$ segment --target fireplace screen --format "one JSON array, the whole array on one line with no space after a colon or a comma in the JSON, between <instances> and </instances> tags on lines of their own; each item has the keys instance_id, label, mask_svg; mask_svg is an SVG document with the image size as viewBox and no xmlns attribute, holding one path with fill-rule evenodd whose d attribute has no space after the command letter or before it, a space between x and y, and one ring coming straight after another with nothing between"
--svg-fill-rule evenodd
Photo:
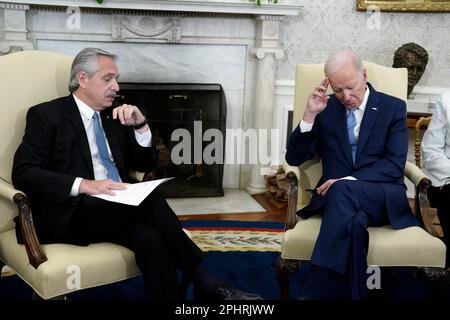
<instances>
[{"instance_id":1,"label":"fireplace screen","mask_svg":"<svg viewBox=\"0 0 450 320\"><path fill-rule=\"evenodd\" d=\"M158 189L166 197L196 197L223 196L223 166L225 139L226 109L226 102L222 87L218 84L154 84L122 83L118 98L116 103L125 103L137 105L145 115L152 131L153 143L158 151L156 165L154 172L156 178L176 177L176 178L161 185ZM222 141L216 141L212 138L208 139L204 134L209 129L214 129L215 133L221 132ZM219 145L221 149L209 147L207 151L212 153L212 157L221 161L205 161L204 150L213 142L215 147Z\"/></svg>"}]
</instances>

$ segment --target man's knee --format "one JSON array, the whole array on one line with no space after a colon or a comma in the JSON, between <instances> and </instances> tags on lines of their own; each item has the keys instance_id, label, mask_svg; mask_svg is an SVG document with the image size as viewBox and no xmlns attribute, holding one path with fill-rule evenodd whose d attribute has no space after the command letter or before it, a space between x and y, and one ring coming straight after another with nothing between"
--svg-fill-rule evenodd
<instances>
[{"instance_id":1,"label":"man's knee","mask_svg":"<svg viewBox=\"0 0 450 320\"><path fill-rule=\"evenodd\" d=\"M164 246L162 237L159 231L154 228L148 226L144 224L137 224L131 228L128 232L128 236L133 244L135 248L140 248L151 251L160 248Z\"/></svg>"},{"instance_id":2,"label":"man's knee","mask_svg":"<svg viewBox=\"0 0 450 320\"><path fill-rule=\"evenodd\" d=\"M368 218L366 214L362 211L361 210L353 217L352 222L352 227L355 228L363 229L367 229L368 225Z\"/></svg>"},{"instance_id":3,"label":"man's knee","mask_svg":"<svg viewBox=\"0 0 450 320\"><path fill-rule=\"evenodd\" d=\"M346 197L351 196L352 192L351 190L355 183L351 180L338 180L330 186L328 190L326 195L329 200L342 200L343 197Z\"/></svg>"}]
</instances>

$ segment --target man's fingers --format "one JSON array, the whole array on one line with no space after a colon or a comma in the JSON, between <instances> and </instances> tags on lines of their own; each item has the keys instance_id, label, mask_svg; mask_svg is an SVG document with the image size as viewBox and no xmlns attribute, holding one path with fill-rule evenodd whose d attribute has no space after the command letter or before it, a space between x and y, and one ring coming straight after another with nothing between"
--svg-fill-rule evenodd
<instances>
[{"instance_id":1,"label":"man's fingers","mask_svg":"<svg viewBox=\"0 0 450 320\"><path fill-rule=\"evenodd\" d=\"M107 189L102 192L102 193L108 195L113 196L115 195L115 191L114 193L111 189Z\"/></svg>"},{"instance_id":2,"label":"man's fingers","mask_svg":"<svg viewBox=\"0 0 450 320\"><path fill-rule=\"evenodd\" d=\"M125 183L116 182L112 180L107 180L109 181L108 188L108 189L113 190L125 190L127 188L127 184Z\"/></svg>"},{"instance_id":3,"label":"man's fingers","mask_svg":"<svg viewBox=\"0 0 450 320\"><path fill-rule=\"evenodd\" d=\"M329 81L328 78L325 78L321 83L320 85L326 89L324 90L327 90L329 85Z\"/></svg>"},{"instance_id":4,"label":"man's fingers","mask_svg":"<svg viewBox=\"0 0 450 320\"><path fill-rule=\"evenodd\" d=\"M317 189L317 194L323 196L325 196L329 188L336 180L332 179L329 179L320 186Z\"/></svg>"},{"instance_id":5,"label":"man's fingers","mask_svg":"<svg viewBox=\"0 0 450 320\"><path fill-rule=\"evenodd\" d=\"M326 104L328 101L330 97L329 96L325 96L323 97L322 98L322 102Z\"/></svg>"},{"instance_id":6,"label":"man's fingers","mask_svg":"<svg viewBox=\"0 0 450 320\"><path fill-rule=\"evenodd\" d=\"M139 109L135 106L126 104L123 104L113 110L113 117L114 119L119 118L120 121L122 125L132 125L136 124L136 119L140 117L140 113L137 113Z\"/></svg>"}]
</instances>

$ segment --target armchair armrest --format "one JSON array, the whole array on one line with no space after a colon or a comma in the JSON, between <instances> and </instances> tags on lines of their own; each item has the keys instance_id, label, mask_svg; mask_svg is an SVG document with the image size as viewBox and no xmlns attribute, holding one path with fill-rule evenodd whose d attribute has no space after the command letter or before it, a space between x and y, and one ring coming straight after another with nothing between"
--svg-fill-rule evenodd
<instances>
[{"instance_id":1,"label":"armchair armrest","mask_svg":"<svg viewBox=\"0 0 450 320\"><path fill-rule=\"evenodd\" d=\"M287 164L288 163L283 163L282 167L285 171L289 186L288 189L288 204L286 217L285 224L285 230L292 229L295 225L297 221L297 217L296 213L297 209L298 193L298 184L300 177L300 171L298 167L294 167Z\"/></svg>"},{"instance_id":2,"label":"armchair armrest","mask_svg":"<svg viewBox=\"0 0 450 320\"><path fill-rule=\"evenodd\" d=\"M30 205L28 199L25 194L20 191L15 189L11 184L1 179L0 180L0 196L16 204L18 208L19 225L21 230L29 262L36 270L39 265L48 260L43 251L38 239L34 226Z\"/></svg>"},{"instance_id":3,"label":"armchair armrest","mask_svg":"<svg viewBox=\"0 0 450 320\"><path fill-rule=\"evenodd\" d=\"M291 173L295 175L298 181L300 178L300 172L299 167L291 166L285 162L282 165L282 167L286 174L287 174Z\"/></svg>"},{"instance_id":4,"label":"armchair armrest","mask_svg":"<svg viewBox=\"0 0 450 320\"><path fill-rule=\"evenodd\" d=\"M417 188L423 178L430 180L428 178L420 168L411 162L407 161L405 167L404 174Z\"/></svg>"},{"instance_id":5,"label":"armchair armrest","mask_svg":"<svg viewBox=\"0 0 450 320\"><path fill-rule=\"evenodd\" d=\"M439 236L433 222L434 217L430 211L430 204L427 197L427 191L431 184L431 180L425 175L421 169L411 162L407 161L405 167L404 174L415 186L414 213L416 217L422 224L428 233L434 236Z\"/></svg>"}]
</instances>

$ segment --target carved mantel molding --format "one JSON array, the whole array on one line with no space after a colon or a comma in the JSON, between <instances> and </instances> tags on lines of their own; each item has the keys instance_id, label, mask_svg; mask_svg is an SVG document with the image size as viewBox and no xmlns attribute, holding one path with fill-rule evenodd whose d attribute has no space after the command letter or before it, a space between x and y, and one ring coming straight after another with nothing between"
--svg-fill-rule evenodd
<instances>
[{"instance_id":1,"label":"carved mantel molding","mask_svg":"<svg viewBox=\"0 0 450 320\"><path fill-rule=\"evenodd\" d=\"M29 5L18 3L0 3L0 9L3 9L4 13L4 23L3 30L4 34L3 38L0 42L0 54L4 54L12 52L33 49L32 43L27 39L26 20L26 12L29 8Z\"/></svg>"},{"instance_id":2,"label":"carved mantel molding","mask_svg":"<svg viewBox=\"0 0 450 320\"><path fill-rule=\"evenodd\" d=\"M279 0L277 4L273 4L263 0L260 7L247 0L133 0L112 0L104 1L102 5L93 0L9 0L8 3L16 4L39 5L62 7L74 6L86 8L99 8L108 9L131 10L167 11L178 12L207 12L237 14L257 14L287 16L298 15L298 11L303 5L303 0Z\"/></svg>"}]
</instances>

